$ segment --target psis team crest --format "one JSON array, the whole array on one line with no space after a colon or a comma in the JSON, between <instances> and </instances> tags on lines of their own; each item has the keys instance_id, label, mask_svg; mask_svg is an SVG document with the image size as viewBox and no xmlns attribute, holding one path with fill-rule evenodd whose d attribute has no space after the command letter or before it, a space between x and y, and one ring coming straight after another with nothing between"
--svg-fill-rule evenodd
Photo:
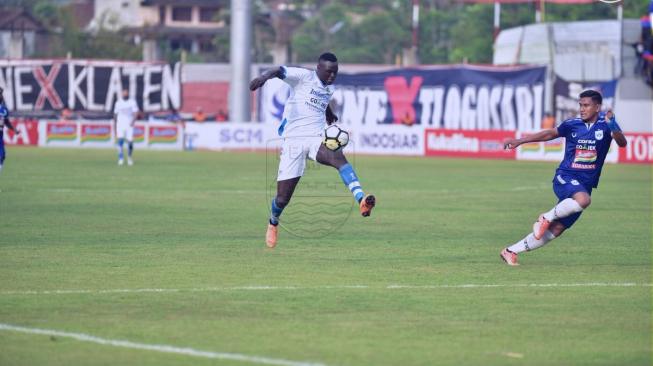
<instances>
[{"instance_id":1,"label":"psis team crest","mask_svg":"<svg viewBox=\"0 0 653 366\"><path fill-rule=\"evenodd\" d=\"M595 138L598 140L602 140L604 135L603 134L603 130L596 130L595 133Z\"/></svg>"}]
</instances>

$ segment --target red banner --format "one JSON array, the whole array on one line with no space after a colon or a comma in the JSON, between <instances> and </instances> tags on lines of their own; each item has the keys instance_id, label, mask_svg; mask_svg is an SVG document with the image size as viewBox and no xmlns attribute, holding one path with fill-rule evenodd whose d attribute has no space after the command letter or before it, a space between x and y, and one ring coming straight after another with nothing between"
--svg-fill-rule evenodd
<instances>
[{"instance_id":1,"label":"red banner","mask_svg":"<svg viewBox=\"0 0 653 366\"><path fill-rule=\"evenodd\" d=\"M456 130L434 129L425 129L425 156L445 156L462 157L485 158L515 159L516 155L515 150L503 150L503 140L506 138L515 138L515 131L495 130Z\"/></svg>"},{"instance_id":2,"label":"red banner","mask_svg":"<svg viewBox=\"0 0 653 366\"><path fill-rule=\"evenodd\" d=\"M625 136L629 144L624 148L619 148L619 163L630 163L653 164L653 134L635 133L627 133L626 131Z\"/></svg>"},{"instance_id":3,"label":"red banner","mask_svg":"<svg viewBox=\"0 0 653 366\"><path fill-rule=\"evenodd\" d=\"M6 145L25 145L34 146L38 145L39 141L38 121L30 119L11 119L12 124L20 134L17 135L5 128L5 131L3 140Z\"/></svg>"}]
</instances>

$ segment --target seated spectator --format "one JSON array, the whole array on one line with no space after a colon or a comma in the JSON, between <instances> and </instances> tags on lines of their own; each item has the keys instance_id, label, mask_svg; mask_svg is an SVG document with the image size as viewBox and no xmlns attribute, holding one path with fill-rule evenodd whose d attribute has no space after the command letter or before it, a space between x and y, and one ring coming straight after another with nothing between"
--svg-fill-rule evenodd
<instances>
[{"instance_id":1,"label":"seated spectator","mask_svg":"<svg viewBox=\"0 0 653 366\"><path fill-rule=\"evenodd\" d=\"M216 115L216 121L220 122L224 122L228 120L228 115L224 110L220 109Z\"/></svg>"},{"instance_id":2,"label":"seated spectator","mask_svg":"<svg viewBox=\"0 0 653 366\"><path fill-rule=\"evenodd\" d=\"M197 122L205 122L207 118L207 117L202 108L200 107L198 107L193 115L193 120Z\"/></svg>"},{"instance_id":3,"label":"seated spectator","mask_svg":"<svg viewBox=\"0 0 653 366\"><path fill-rule=\"evenodd\" d=\"M555 127L555 119L553 115L549 112L546 112L541 122L541 128L544 129L550 129Z\"/></svg>"},{"instance_id":4,"label":"seated spectator","mask_svg":"<svg viewBox=\"0 0 653 366\"><path fill-rule=\"evenodd\" d=\"M75 119L76 117L73 112L72 110L67 107L64 107L60 112L60 119L66 121Z\"/></svg>"}]
</instances>

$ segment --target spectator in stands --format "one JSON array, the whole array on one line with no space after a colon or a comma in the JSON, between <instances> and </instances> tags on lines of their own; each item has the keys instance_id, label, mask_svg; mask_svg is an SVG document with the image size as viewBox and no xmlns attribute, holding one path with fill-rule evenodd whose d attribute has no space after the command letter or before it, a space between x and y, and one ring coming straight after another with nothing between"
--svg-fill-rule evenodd
<instances>
[{"instance_id":1,"label":"spectator in stands","mask_svg":"<svg viewBox=\"0 0 653 366\"><path fill-rule=\"evenodd\" d=\"M638 57L638 61L636 67L636 72L643 75L648 83L653 86L653 30L652 26L653 18L653 1L650 2L649 9L649 14L645 15L640 18L641 32L640 40L636 47L636 52Z\"/></svg>"},{"instance_id":2,"label":"spectator in stands","mask_svg":"<svg viewBox=\"0 0 653 366\"><path fill-rule=\"evenodd\" d=\"M228 115L224 110L220 109L216 115L216 121L220 122L224 122L228 120Z\"/></svg>"},{"instance_id":3,"label":"spectator in stands","mask_svg":"<svg viewBox=\"0 0 653 366\"><path fill-rule=\"evenodd\" d=\"M75 116L72 110L66 106L60 112L60 119L66 121L75 119Z\"/></svg>"},{"instance_id":4,"label":"spectator in stands","mask_svg":"<svg viewBox=\"0 0 653 366\"><path fill-rule=\"evenodd\" d=\"M207 118L207 117L202 108L203 107L197 107L196 111L193 115L193 120L196 122L205 122Z\"/></svg>"},{"instance_id":5,"label":"spectator in stands","mask_svg":"<svg viewBox=\"0 0 653 366\"><path fill-rule=\"evenodd\" d=\"M541 122L541 128L544 129L550 129L555 127L555 119L552 113L548 112L546 112Z\"/></svg>"}]
</instances>

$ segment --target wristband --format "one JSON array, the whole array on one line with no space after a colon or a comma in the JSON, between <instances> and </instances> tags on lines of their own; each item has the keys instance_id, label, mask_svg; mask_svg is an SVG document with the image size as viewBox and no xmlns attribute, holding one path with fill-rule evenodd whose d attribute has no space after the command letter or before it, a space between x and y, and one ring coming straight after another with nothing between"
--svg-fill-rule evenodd
<instances>
[{"instance_id":1,"label":"wristband","mask_svg":"<svg viewBox=\"0 0 653 366\"><path fill-rule=\"evenodd\" d=\"M616 121L614 114L611 119L607 122L609 129L613 132L620 132L622 131L620 127Z\"/></svg>"}]
</instances>

